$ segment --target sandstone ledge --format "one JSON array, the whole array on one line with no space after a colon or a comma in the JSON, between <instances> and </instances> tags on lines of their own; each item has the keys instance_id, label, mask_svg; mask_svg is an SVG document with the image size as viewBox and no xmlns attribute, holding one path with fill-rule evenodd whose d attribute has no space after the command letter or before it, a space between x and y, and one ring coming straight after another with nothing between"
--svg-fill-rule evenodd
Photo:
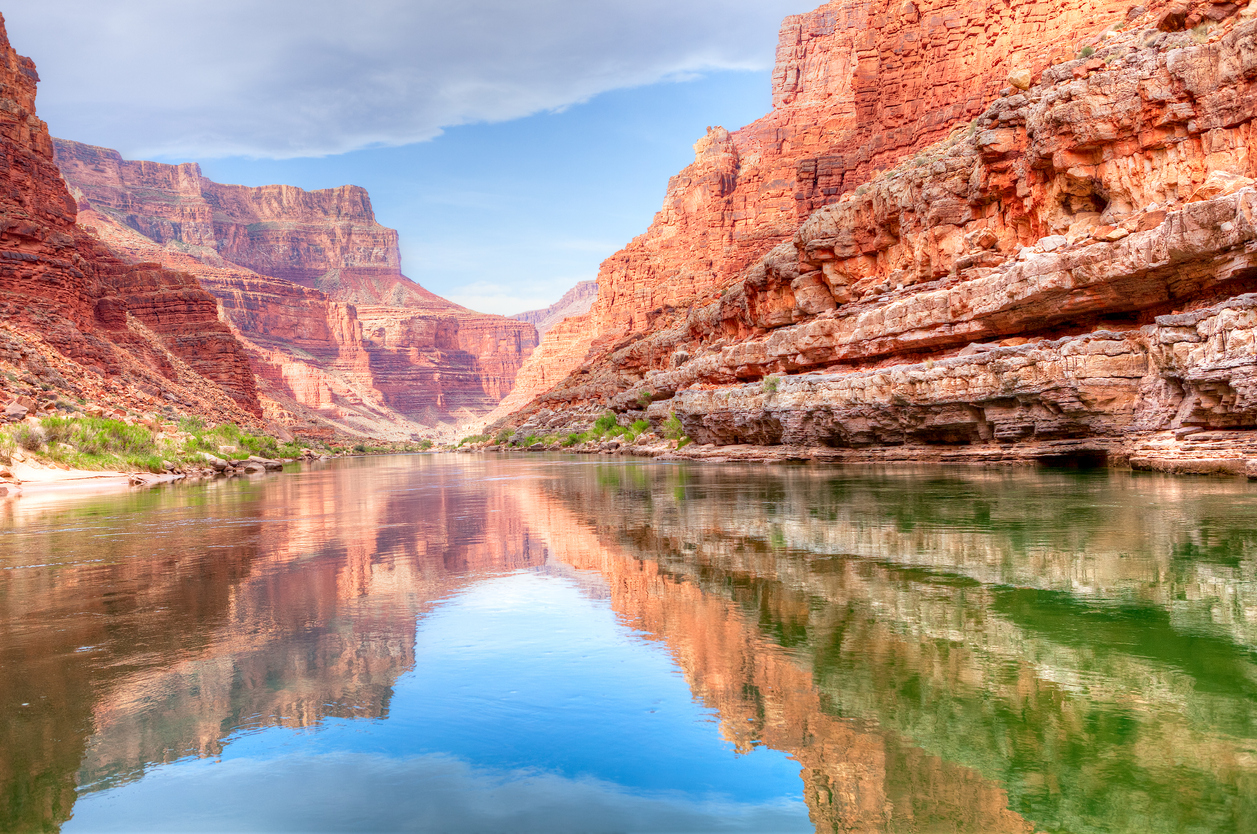
<instances>
[{"instance_id":1,"label":"sandstone ledge","mask_svg":"<svg viewBox=\"0 0 1257 834\"><path fill-rule=\"evenodd\" d=\"M1257 21L1231 16L1200 33L1157 31L1157 9L1097 38L1097 52L1045 68L1023 89L997 96L970 125L810 215L793 235L738 274L717 298L695 296L690 306L655 310L650 328L613 339L594 338L590 354L571 375L511 418L512 424L537 435L579 431L608 407L626 421L647 418L656 429L673 413L700 448L682 456L1006 462L1093 460L1171 472L1247 472L1257 419L1257 163L1247 150L1257 105ZM620 287L608 280L603 303L614 304Z\"/></svg>"}]
</instances>

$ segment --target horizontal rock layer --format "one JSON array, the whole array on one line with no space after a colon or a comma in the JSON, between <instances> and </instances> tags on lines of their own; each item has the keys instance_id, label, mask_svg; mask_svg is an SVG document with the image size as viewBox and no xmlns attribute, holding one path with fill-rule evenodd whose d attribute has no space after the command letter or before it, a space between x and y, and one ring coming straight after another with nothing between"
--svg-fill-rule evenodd
<instances>
[{"instance_id":1,"label":"horizontal rock layer","mask_svg":"<svg viewBox=\"0 0 1257 834\"><path fill-rule=\"evenodd\" d=\"M792 237L740 272L721 295L683 310L658 310L650 330L594 351L585 365L516 418L549 432L583 420L607 405L634 414L653 401L646 414L658 425L673 411L700 444L807 447L837 457L1024 459L1090 454L1149 464L1167 431L1229 430L1231 442L1212 450L1214 457L1241 460L1249 453L1239 430L1257 427L1253 382L1253 292L1257 290L1257 193L1248 142L1257 103L1257 23L1233 16L1189 32L1160 32L1156 9L1104 34L1093 54L1049 66L1024 89L998 97L973 122L807 218Z\"/></svg>"},{"instance_id":2,"label":"horizontal rock layer","mask_svg":"<svg viewBox=\"0 0 1257 834\"><path fill-rule=\"evenodd\" d=\"M438 297L401 275L396 232L376 223L367 192L356 185L311 192L288 186L249 187L217 184L201 176L199 166L123 160L115 151L57 139L56 158L81 205L80 223L129 260L155 260L192 273L218 300L226 320L247 346L273 418L300 427L328 426L353 433L399 438L489 412L512 388L516 373L537 342L532 324L473 312Z\"/></svg>"},{"instance_id":3,"label":"horizontal rock layer","mask_svg":"<svg viewBox=\"0 0 1257 834\"><path fill-rule=\"evenodd\" d=\"M53 144L45 125L35 114L36 71L32 62L13 51L0 19L0 300L4 346L0 360L12 369L0 387L0 392L46 397L55 393L135 410L175 404L203 415L250 422L262 412L243 348L217 316L216 302L190 275L161 268L157 263L126 263L75 226L77 208L53 160Z\"/></svg>"}]
</instances>

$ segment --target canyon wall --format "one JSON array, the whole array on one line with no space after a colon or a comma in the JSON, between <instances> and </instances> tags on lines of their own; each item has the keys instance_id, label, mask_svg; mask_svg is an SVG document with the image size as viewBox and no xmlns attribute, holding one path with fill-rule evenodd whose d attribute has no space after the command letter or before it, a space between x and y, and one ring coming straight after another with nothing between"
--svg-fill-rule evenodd
<instances>
[{"instance_id":1,"label":"canyon wall","mask_svg":"<svg viewBox=\"0 0 1257 834\"><path fill-rule=\"evenodd\" d=\"M289 186L249 187L217 184L203 177L196 163L174 165L124 160L116 151L55 139L56 160L80 205L79 225L130 261L156 261L191 273L217 298L225 319L247 348L271 417L305 432L330 429L400 439L489 412L511 389L517 372L537 342L530 323L471 312L431 293L402 275L396 231L377 224L366 190L352 185L312 192Z\"/></svg>"},{"instance_id":2,"label":"canyon wall","mask_svg":"<svg viewBox=\"0 0 1257 834\"><path fill-rule=\"evenodd\" d=\"M1155 5L1106 28L1099 10L1086 23L1097 32L1073 58L1039 68L1030 58L1018 58L1007 86L972 120L807 216L791 233L725 281L707 272L718 293L683 290L690 306L658 307L642 320L623 292L639 273L630 271L601 283L590 359L513 420L534 422L540 435L606 408L644 413L658 426L673 412L699 445L779 447L778 454L838 459L1053 460L1080 456L1183 471L1242 471L1257 449L1247 430L1257 426L1251 350L1257 304L1254 163L1246 149L1257 102L1256 22L1230 4ZM803 86L778 102L818 99ZM793 78L787 59L773 78ZM907 88L890 86L881 107ZM1077 22L1081 3L1060 14ZM666 245L692 238L678 230ZM814 199L799 185L800 206ZM732 251L702 244L694 252Z\"/></svg>"},{"instance_id":3,"label":"canyon wall","mask_svg":"<svg viewBox=\"0 0 1257 834\"><path fill-rule=\"evenodd\" d=\"M991 3L903 2L896 0L836 0L809 13L787 17L780 30L772 81L772 112L737 131L712 126L694 145L695 162L669 180L662 208L646 231L602 264L598 278L600 291L585 338L596 353L606 353L622 340L660 329L694 304L711 301L749 265L789 238L812 210L836 200L907 155L947 135L954 126L976 117L997 94L1011 71L1038 71L1064 55L1073 56L1078 39L1124 19L1129 4L1112 0L1029 0ZM569 358L581 352L568 349L528 379L551 381L575 370ZM519 399L532 400L548 388L520 388Z\"/></svg>"},{"instance_id":4,"label":"canyon wall","mask_svg":"<svg viewBox=\"0 0 1257 834\"><path fill-rule=\"evenodd\" d=\"M870 179L876 170L890 168L904 156L946 136L953 127L979 115L999 91L1011 69L1042 70L1061 49L1074 55L1075 40L1123 20L1130 3L1111 0L1051 0L957 3L947 0L837 0L807 14L788 17L781 28L772 80L773 112L736 132L715 126L694 144L695 162L669 181L663 207L647 231L602 265L595 314L598 335L605 338L647 330L661 313L719 293L737 273L793 233L809 212Z\"/></svg>"},{"instance_id":5,"label":"canyon wall","mask_svg":"<svg viewBox=\"0 0 1257 834\"><path fill-rule=\"evenodd\" d=\"M597 281L581 281L568 291L555 303L544 309L529 311L511 316L512 319L528 322L536 326L540 336L544 337L547 332L566 318L583 315L588 312L597 298L598 290Z\"/></svg>"},{"instance_id":6,"label":"canyon wall","mask_svg":"<svg viewBox=\"0 0 1257 834\"><path fill-rule=\"evenodd\" d=\"M217 316L216 302L189 274L164 269L155 263L122 261L75 225L77 208L55 165L52 140L34 108L38 75L32 62L11 48L0 17L0 297L0 362L7 372L0 380L0 401L30 398L37 412L63 399L87 399L124 410L181 409L207 416L253 422L262 412L243 348Z\"/></svg>"}]
</instances>

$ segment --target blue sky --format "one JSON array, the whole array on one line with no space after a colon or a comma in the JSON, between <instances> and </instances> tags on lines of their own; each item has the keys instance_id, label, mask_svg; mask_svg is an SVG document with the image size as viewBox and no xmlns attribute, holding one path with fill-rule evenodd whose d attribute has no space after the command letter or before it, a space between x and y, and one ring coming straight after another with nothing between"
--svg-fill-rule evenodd
<instances>
[{"instance_id":1,"label":"blue sky","mask_svg":"<svg viewBox=\"0 0 1257 834\"><path fill-rule=\"evenodd\" d=\"M281 160L234 158L201 161L205 175L213 180L252 185L281 182L317 189L349 182L367 187L380 223L399 229L405 274L439 294L477 310L507 314L548 305L578 281L595 278L599 263L646 229L661 205L668 178L693 161L692 145L712 123L736 128L770 110L769 72L719 71L691 80L609 92L559 113L544 113L507 122L453 127L434 139L400 147L357 151L329 157Z\"/></svg>"},{"instance_id":2,"label":"blue sky","mask_svg":"<svg viewBox=\"0 0 1257 834\"><path fill-rule=\"evenodd\" d=\"M595 277L599 262L647 228L671 176L692 160L691 146L710 124L737 128L770 110L769 76L782 16L814 7L812 0L556 0L464 0L453 4L431 0L270 0L221 0L212 4L170 4L164 0L42 0L3 9L14 48L36 60L41 76L38 108L54 135L118 149L126 158L200 162L211 180L256 185L280 182L311 189L353 183L369 189L379 222L400 230L404 272L431 290L475 309L507 314L549 304L577 281Z\"/></svg>"}]
</instances>

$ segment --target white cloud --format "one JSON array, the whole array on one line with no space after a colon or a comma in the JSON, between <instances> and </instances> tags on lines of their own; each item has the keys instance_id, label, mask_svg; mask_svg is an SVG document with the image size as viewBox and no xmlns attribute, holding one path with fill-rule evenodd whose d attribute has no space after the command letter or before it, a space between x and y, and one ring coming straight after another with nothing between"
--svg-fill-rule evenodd
<instances>
[{"instance_id":1,"label":"white cloud","mask_svg":"<svg viewBox=\"0 0 1257 834\"><path fill-rule=\"evenodd\" d=\"M5 11L14 48L35 59L42 77L38 109L55 134L116 148L129 157L177 156L199 158L239 155L280 158L334 154L375 145L401 145L432 138L445 127L471 122L508 120L541 111L561 109L606 91L717 69L762 69L770 66L781 16L814 6L806 0L422 0L219 0L213 3L172 3L167 0L39 0Z\"/></svg>"}]
</instances>

